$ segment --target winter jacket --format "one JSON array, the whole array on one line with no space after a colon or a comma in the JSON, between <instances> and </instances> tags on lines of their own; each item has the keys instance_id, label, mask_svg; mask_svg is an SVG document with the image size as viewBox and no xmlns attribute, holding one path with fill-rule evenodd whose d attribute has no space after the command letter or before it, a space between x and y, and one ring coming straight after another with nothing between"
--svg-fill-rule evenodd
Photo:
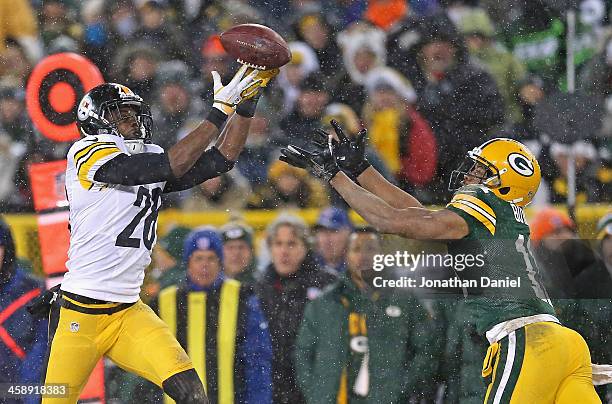
<instances>
[{"instance_id":1,"label":"winter jacket","mask_svg":"<svg viewBox=\"0 0 612 404\"><path fill-rule=\"evenodd\" d=\"M430 383L437 366L432 353L440 350L432 333L433 324L422 305L409 295L373 293L369 296L359 290L347 274L321 296L307 305L296 343L296 368L299 382L307 402L319 404L343 402L348 403L403 403L416 394L424 383ZM367 370L368 378L366 395L354 393L359 375L363 376ZM364 363L366 349L368 353L367 363Z\"/></svg>"},{"instance_id":2,"label":"winter jacket","mask_svg":"<svg viewBox=\"0 0 612 404\"><path fill-rule=\"evenodd\" d=\"M387 166L402 180L413 186L420 186L427 185L433 178L436 172L438 148L435 136L431 128L421 115L407 104L404 108L397 109L391 108L380 111L370 112L365 108L365 118L368 122L370 143L384 160Z\"/></svg>"},{"instance_id":3,"label":"winter jacket","mask_svg":"<svg viewBox=\"0 0 612 404\"><path fill-rule=\"evenodd\" d=\"M473 404L482 403L486 390L485 380L481 376L482 365L488 346L487 340L477 333L476 328L466 309L465 301L461 300L453 304L455 300L444 299L447 311L448 326L446 336L446 347L444 351L444 359L441 367L446 386L444 402L451 404Z\"/></svg>"},{"instance_id":4,"label":"winter jacket","mask_svg":"<svg viewBox=\"0 0 612 404\"><path fill-rule=\"evenodd\" d=\"M256 291L269 324L273 350L272 374L273 378L273 400L275 404L296 404L305 403L296 379L293 357L294 353L295 341L306 303L319 295L323 287L332 283L337 278L329 273L319 270L310 252L301 265L297 272L287 277L280 277L274 269L273 263L269 265L262 279L256 284Z\"/></svg>"},{"instance_id":5,"label":"winter jacket","mask_svg":"<svg viewBox=\"0 0 612 404\"><path fill-rule=\"evenodd\" d=\"M516 122L520 117L520 108L515 100L519 90L519 83L525 78L526 72L526 67L509 52L502 48L492 44L474 52L470 53L484 66L494 79L504 100L507 115L510 117L510 122Z\"/></svg>"},{"instance_id":6,"label":"winter jacket","mask_svg":"<svg viewBox=\"0 0 612 404\"><path fill-rule=\"evenodd\" d=\"M40 383L44 356L47 348L47 319L34 319L26 310L27 304L41 293L42 284L33 277L21 269L16 269L8 282L0 285L0 383ZM36 395L24 402L36 402ZM21 401L7 400L2 402L12 403Z\"/></svg>"}]
</instances>

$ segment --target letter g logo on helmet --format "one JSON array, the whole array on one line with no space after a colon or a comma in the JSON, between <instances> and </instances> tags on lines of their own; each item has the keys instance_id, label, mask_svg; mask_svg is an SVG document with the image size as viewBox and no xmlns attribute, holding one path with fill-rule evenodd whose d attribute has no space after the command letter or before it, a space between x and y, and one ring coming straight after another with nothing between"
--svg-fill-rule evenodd
<instances>
[{"instance_id":1,"label":"letter g logo on helmet","mask_svg":"<svg viewBox=\"0 0 612 404\"><path fill-rule=\"evenodd\" d=\"M527 177L533 176L535 170L532 162L527 158L523 155L519 153L511 153L508 157L508 161L511 168L521 175Z\"/></svg>"}]
</instances>

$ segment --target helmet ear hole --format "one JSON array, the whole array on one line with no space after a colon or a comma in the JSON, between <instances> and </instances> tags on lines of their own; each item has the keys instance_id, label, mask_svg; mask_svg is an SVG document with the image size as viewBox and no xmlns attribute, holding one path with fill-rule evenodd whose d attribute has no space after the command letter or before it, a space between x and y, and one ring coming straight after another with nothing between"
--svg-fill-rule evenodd
<instances>
[{"instance_id":1,"label":"helmet ear hole","mask_svg":"<svg viewBox=\"0 0 612 404\"><path fill-rule=\"evenodd\" d=\"M500 194L505 195L509 193L510 189L510 187L503 187L499 189Z\"/></svg>"}]
</instances>

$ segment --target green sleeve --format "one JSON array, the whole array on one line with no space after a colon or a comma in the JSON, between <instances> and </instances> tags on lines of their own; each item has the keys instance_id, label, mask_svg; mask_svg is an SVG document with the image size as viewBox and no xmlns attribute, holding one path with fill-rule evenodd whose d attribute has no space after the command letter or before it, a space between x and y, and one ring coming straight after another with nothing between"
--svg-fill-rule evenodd
<instances>
[{"instance_id":1,"label":"green sleeve","mask_svg":"<svg viewBox=\"0 0 612 404\"><path fill-rule=\"evenodd\" d=\"M439 354L440 350L436 341L440 341L443 337L436 326L435 320L430 316L420 302L414 300L411 312L411 330L407 344L411 345L410 350L415 353L414 356L407 365L407 371L405 372L404 387L403 391L410 393L414 393L423 388L428 388L432 386L432 380L436 380L436 375L439 363Z\"/></svg>"},{"instance_id":2,"label":"green sleeve","mask_svg":"<svg viewBox=\"0 0 612 404\"><path fill-rule=\"evenodd\" d=\"M318 339L316 325L316 300L306 305L304 316L296 339L295 354L295 366L298 383L308 402L316 402L316 385L313 381L313 366Z\"/></svg>"}]
</instances>

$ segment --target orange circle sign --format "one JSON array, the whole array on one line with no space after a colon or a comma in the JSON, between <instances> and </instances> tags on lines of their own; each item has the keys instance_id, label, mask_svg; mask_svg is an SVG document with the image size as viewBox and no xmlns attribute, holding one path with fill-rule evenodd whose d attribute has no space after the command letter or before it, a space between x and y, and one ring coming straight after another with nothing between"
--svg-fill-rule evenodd
<instances>
[{"instance_id":1,"label":"orange circle sign","mask_svg":"<svg viewBox=\"0 0 612 404\"><path fill-rule=\"evenodd\" d=\"M83 56L73 53L61 53L49 56L36 65L28 81L26 91L26 103L29 115L37 129L46 137L52 140L60 142L78 139L79 135L76 125L76 106L85 93L94 87L104 82L103 76L95 64Z\"/></svg>"},{"instance_id":2,"label":"orange circle sign","mask_svg":"<svg viewBox=\"0 0 612 404\"><path fill-rule=\"evenodd\" d=\"M59 82L52 86L49 92L49 101L54 110L60 113L64 113L69 111L75 106L76 98L76 94L74 88L70 84L63 82Z\"/></svg>"}]
</instances>

